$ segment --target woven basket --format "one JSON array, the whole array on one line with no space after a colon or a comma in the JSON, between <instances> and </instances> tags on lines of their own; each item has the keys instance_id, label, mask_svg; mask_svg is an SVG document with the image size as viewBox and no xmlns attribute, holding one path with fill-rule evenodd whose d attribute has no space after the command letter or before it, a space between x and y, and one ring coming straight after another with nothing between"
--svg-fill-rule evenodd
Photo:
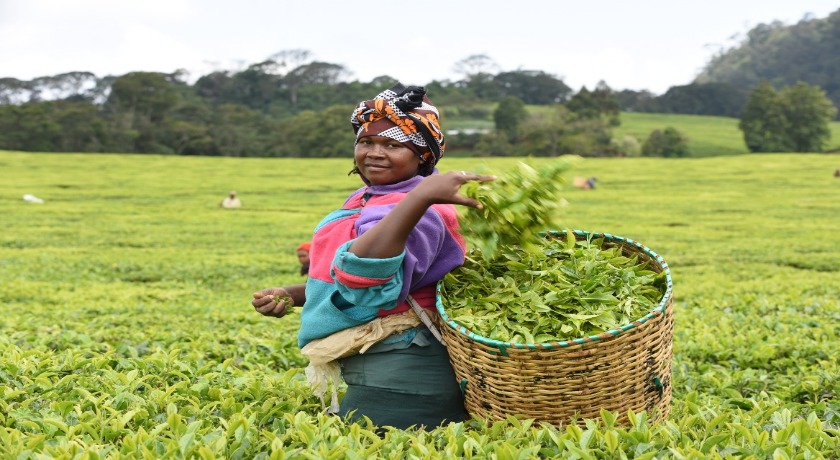
<instances>
[{"instance_id":1,"label":"woven basket","mask_svg":"<svg viewBox=\"0 0 840 460\"><path fill-rule=\"evenodd\" d=\"M672 281L669 268L660 256L636 241L605 233L592 233L593 238L604 238L603 247L620 246L625 256L637 255L640 261L650 261L653 271L666 273L667 289L657 307L647 315L627 325L600 334L562 342L523 344L497 341L471 332L450 319L443 307L440 282L437 289L437 306L441 328L456 375L464 392L466 409L469 413L492 419L503 419L508 415L518 415L558 425L580 423L589 418L599 418L601 409L619 413L618 423L627 423L627 410L646 411L650 420L657 422L667 418L670 406L673 319L672 298ZM590 232L574 230L577 240L586 239Z\"/></svg>"}]
</instances>

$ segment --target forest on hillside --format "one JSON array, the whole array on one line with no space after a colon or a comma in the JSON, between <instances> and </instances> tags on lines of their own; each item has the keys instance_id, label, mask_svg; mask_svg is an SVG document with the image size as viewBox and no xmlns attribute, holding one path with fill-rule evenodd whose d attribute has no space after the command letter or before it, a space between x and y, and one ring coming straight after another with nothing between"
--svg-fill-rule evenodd
<instances>
[{"instance_id":1,"label":"forest on hillside","mask_svg":"<svg viewBox=\"0 0 840 460\"><path fill-rule=\"evenodd\" d=\"M239 156L281 156L324 157L342 155L352 138L347 119L351 106L396 83L392 77L384 75L367 82L347 80L348 70L337 64L312 60L307 49L285 50L239 71L215 71L190 83L184 73L134 72L118 76L99 76L83 71L24 80L0 77L0 149L34 151L121 152ZM462 79L426 82L425 87L447 121L467 126L470 120L494 122L494 112L503 102L520 111L520 105L546 107L550 116L540 116L540 126L508 126L507 137L482 132L454 136L450 147L480 150L483 155L517 146L507 144L520 129L532 129L530 150L549 155L584 151L596 156L620 154L622 148L611 139L610 128L620 124L620 111L712 115L740 117L751 91L765 81L779 88L801 82L819 87L836 106L840 106L840 52L840 9L824 19L808 18L789 26L777 22L755 26L738 45L718 52L691 84L672 87L663 94L609 88L603 81L595 88L571 88L560 78L539 70L492 71L497 67L488 55L472 55L457 63Z\"/></svg>"}]
</instances>

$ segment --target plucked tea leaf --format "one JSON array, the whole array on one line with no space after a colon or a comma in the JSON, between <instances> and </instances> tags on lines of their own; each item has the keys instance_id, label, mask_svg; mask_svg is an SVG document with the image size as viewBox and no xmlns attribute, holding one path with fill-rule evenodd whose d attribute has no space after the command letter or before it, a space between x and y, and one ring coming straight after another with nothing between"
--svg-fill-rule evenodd
<instances>
[{"instance_id":1,"label":"plucked tea leaf","mask_svg":"<svg viewBox=\"0 0 840 460\"><path fill-rule=\"evenodd\" d=\"M558 159L538 169L524 162L520 162L516 167L502 174L496 174L496 180L488 182L471 182L464 185L462 189L464 194L482 203L482 208L466 208L460 218L460 224L465 238L472 246L477 248L488 258L493 258L496 254L497 249L514 245L526 248L532 247L539 232L548 229L560 229L560 210L567 202L559 195L565 182L562 176L572 165L574 157Z\"/></svg>"},{"instance_id":2,"label":"plucked tea leaf","mask_svg":"<svg viewBox=\"0 0 840 460\"><path fill-rule=\"evenodd\" d=\"M442 288L443 302L449 315L456 322L479 334L496 340L523 343L537 343L566 340L596 334L622 326L652 311L664 294L665 284L659 281L665 275L652 272L647 262L639 262L638 257L626 257L616 247L604 246L604 238L589 238L569 244L571 231L535 239L533 244L538 250L512 246L499 246L494 259L487 258L477 248L463 266L445 276Z\"/></svg>"}]
</instances>

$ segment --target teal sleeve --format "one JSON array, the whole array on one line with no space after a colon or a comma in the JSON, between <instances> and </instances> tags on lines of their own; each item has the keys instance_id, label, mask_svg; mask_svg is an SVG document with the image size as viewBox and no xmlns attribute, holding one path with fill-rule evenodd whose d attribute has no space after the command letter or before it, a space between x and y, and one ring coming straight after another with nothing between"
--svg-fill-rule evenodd
<instances>
[{"instance_id":1,"label":"teal sleeve","mask_svg":"<svg viewBox=\"0 0 840 460\"><path fill-rule=\"evenodd\" d=\"M339 247L332 265L331 272L337 291L343 302L334 302L346 315L359 320L369 320L374 318L381 309L393 309L398 303L398 298L403 288L403 272L402 267L405 256L405 251L395 257L387 258L361 258L347 250L355 240L351 240Z\"/></svg>"}]
</instances>

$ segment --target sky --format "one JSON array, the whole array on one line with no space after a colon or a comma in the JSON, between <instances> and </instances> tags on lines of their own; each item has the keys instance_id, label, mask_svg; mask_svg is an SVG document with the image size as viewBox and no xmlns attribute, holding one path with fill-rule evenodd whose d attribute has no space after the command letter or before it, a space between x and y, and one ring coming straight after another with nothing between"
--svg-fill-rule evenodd
<instances>
[{"instance_id":1,"label":"sky","mask_svg":"<svg viewBox=\"0 0 840 460\"><path fill-rule=\"evenodd\" d=\"M212 71L238 71L286 50L307 50L313 60L343 65L349 72L348 80L369 81L378 76L391 76L406 84L424 84L434 80L460 80L455 64L471 56L484 55L497 66L493 71L540 70L558 77L575 90L604 81L613 89L647 90L660 95L672 86L689 84L716 53L738 45L749 30L759 24L780 21L789 26L807 17L824 18L840 8L837 0L634 0L571 1L427 0L412 2L356 2L333 0L0 0L0 76L24 80L73 71L89 71L100 77L138 71L173 72L184 68L192 81Z\"/></svg>"}]
</instances>

